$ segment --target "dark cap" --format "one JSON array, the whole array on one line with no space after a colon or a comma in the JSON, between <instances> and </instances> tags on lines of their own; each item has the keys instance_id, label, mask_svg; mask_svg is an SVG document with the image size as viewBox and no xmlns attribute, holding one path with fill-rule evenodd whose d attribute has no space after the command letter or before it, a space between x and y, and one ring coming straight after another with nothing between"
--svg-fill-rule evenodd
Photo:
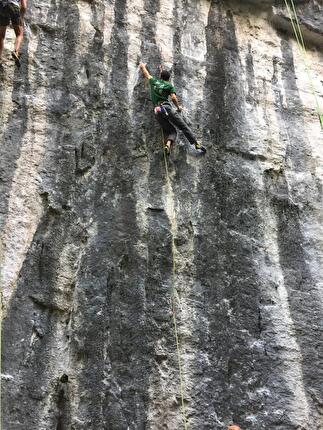
<instances>
[{"instance_id":1,"label":"dark cap","mask_svg":"<svg viewBox=\"0 0 323 430\"><path fill-rule=\"evenodd\" d=\"M171 74L168 70L162 70L160 76L161 79L167 81L169 81Z\"/></svg>"}]
</instances>

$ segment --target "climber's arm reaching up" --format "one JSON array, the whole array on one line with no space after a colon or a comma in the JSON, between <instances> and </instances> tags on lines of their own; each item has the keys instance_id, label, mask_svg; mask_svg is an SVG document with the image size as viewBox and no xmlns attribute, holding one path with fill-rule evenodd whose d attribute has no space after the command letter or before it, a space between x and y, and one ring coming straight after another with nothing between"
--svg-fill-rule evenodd
<instances>
[{"instance_id":1,"label":"climber's arm reaching up","mask_svg":"<svg viewBox=\"0 0 323 430\"><path fill-rule=\"evenodd\" d=\"M147 78L149 81L152 77L148 71L145 64L144 63L140 63L140 68L146 79Z\"/></svg>"}]
</instances>

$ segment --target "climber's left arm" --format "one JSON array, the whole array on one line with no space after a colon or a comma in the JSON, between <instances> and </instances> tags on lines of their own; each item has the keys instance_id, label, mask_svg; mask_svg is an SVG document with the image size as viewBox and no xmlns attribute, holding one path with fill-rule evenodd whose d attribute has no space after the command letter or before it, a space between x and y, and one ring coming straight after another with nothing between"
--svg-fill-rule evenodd
<instances>
[{"instance_id":1,"label":"climber's left arm","mask_svg":"<svg viewBox=\"0 0 323 430\"><path fill-rule=\"evenodd\" d=\"M148 80L152 79L152 77L148 71L145 64L144 63L140 63L140 70L141 68L143 75L144 73L145 78L149 79Z\"/></svg>"}]
</instances>

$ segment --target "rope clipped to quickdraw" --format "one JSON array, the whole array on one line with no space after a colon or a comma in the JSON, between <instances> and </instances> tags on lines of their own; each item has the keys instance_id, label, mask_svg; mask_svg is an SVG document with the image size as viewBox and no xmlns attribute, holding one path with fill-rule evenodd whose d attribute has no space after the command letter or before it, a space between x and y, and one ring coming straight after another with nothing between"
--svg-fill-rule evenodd
<instances>
[{"instance_id":1,"label":"rope clipped to quickdraw","mask_svg":"<svg viewBox=\"0 0 323 430\"><path fill-rule=\"evenodd\" d=\"M188 425L186 415L186 411L184 399L185 387L183 373L183 368L181 352L177 325L176 310L176 297L177 293L175 285L176 271L176 249L174 235L172 234L171 246L172 262L172 283L171 302L173 322L174 333L176 345L178 365L179 369L180 392L183 421L184 429L188 430ZM165 168L168 191L172 190L169 176L169 171L168 167L167 158L164 148L164 135L163 138L163 148ZM173 223L175 216L175 212L172 215L171 223Z\"/></svg>"},{"instance_id":2,"label":"rope clipped to quickdraw","mask_svg":"<svg viewBox=\"0 0 323 430\"><path fill-rule=\"evenodd\" d=\"M311 66L308 60L307 53L299 21L297 14L295 5L294 0L290 0L290 6L288 0L284 0L289 16L290 21L293 29L298 46L304 62L306 71L310 84L311 90L313 94L315 101L316 105L316 109L319 119L322 130L323 128L323 113L321 109L314 85L311 73Z\"/></svg>"}]
</instances>

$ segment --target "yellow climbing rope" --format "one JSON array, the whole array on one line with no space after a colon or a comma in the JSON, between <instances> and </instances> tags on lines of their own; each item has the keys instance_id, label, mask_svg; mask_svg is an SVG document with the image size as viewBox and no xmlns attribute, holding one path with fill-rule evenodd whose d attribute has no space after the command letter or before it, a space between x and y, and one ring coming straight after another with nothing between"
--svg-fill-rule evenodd
<instances>
[{"instance_id":1,"label":"yellow climbing rope","mask_svg":"<svg viewBox=\"0 0 323 430\"><path fill-rule=\"evenodd\" d=\"M2 317L3 319L2 310L3 302L2 293L2 289L0 292L0 430L2 429ZM1 272L0 274L0 281L1 279Z\"/></svg>"},{"instance_id":2,"label":"yellow climbing rope","mask_svg":"<svg viewBox=\"0 0 323 430\"><path fill-rule=\"evenodd\" d=\"M183 372L183 362L182 358L180 345L177 325L176 308L176 296L178 296L175 284L176 274L176 248L174 236L173 231L171 236L172 240L171 243L172 265L172 283L171 302L173 322L174 333L176 344L177 356L179 371L180 390L181 404L183 420L184 429L188 430L188 424L186 415L186 410L184 398L185 388ZM171 193L171 184L170 180L168 167L167 158L164 148L164 137L163 139L163 147L165 167L166 177L168 192ZM170 221L172 225L175 220L175 210L173 207L172 219Z\"/></svg>"},{"instance_id":3,"label":"yellow climbing rope","mask_svg":"<svg viewBox=\"0 0 323 430\"><path fill-rule=\"evenodd\" d=\"M294 0L284 0L289 16L290 21L292 26L299 49L303 59L307 75L310 83L310 87L314 97L316 105L316 109L322 129L323 129L323 114L316 92L312 77L311 70L311 66L309 62L305 45L299 21L297 14L295 5ZM290 1L290 4L287 2Z\"/></svg>"}]
</instances>

